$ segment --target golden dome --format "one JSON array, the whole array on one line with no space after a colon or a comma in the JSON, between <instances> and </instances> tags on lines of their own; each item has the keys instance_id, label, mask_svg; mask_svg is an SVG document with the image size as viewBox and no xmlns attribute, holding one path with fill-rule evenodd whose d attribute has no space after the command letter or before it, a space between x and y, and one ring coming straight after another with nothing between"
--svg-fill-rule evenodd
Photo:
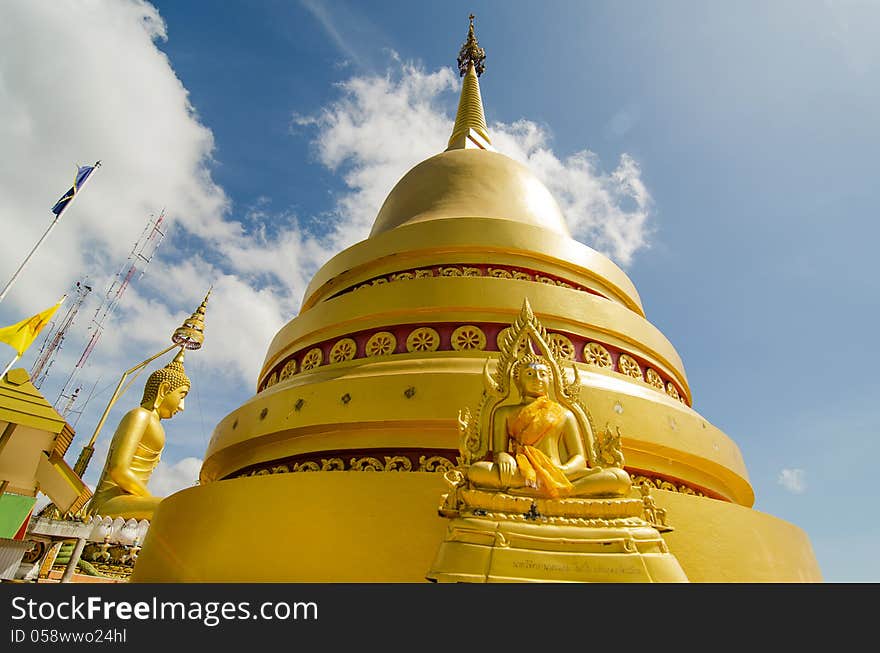
<instances>
[{"instance_id":1,"label":"golden dome","mask_svg":"<svg viewBox=\"0 0 880 653\"><path fill-rule=\"evenodd\" d=\"M370 236L374 236L400 226L436 219L469 217L502 219L543 227L569 237L570 233L558 204L544 184L525 166L502 154L481 149L456 149L438 154L417 165L404 175L387 197L376 218Z\"/></svg>"}]
</instances>

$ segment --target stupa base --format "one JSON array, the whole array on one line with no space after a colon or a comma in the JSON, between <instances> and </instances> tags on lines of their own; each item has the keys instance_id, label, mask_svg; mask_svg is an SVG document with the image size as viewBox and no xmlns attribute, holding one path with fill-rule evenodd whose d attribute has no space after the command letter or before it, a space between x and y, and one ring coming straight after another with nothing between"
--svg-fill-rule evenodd
<instances>
[{"instance_id":1,"label":"stupa base","mask_svg":"<svg viewBox=\"0 0 880 653\"><path fill-rule=\"evenodd\" d=\"M281 583L424 583L427 571L452 573L451 564L440 565L437 554L452 521L437 516L438 498L447 488L441 473L301 472L255 476L201 484L173 494L161 501L131 576L132 583ZM692 583L768 583L821 582L822 578L810 541L801 529L770 515L737 504L657 489L655 495L676 530L662 534L665 542ZM279 520L280 505L288 517Z\"/></svg>"},{"instance_id":2,"label":"stupa base","mask_svg":"<svg viewBox=\"0 0 880 653\"><path fill-rule=\"evenodd\" d=\"M526 521L487 519L479 517L460 517L451 520L446 534L426 579L435 582L501 583L506 582L688 582L688 578L658 531L647 522L601 527L550 524Z\"/></svg>"}]
</instances>

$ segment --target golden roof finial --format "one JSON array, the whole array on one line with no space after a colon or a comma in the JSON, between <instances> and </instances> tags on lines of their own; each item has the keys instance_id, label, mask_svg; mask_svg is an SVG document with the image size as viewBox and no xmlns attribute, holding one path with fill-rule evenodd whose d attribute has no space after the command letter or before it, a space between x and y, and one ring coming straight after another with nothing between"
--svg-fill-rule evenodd
<instances>
[{"instance_id":1,"label":"golden roof finial","mask_svg":"<svg viewBox=\"0 0 880 653\"><path fill-rule=\"evenodd\" d=\"M474 15L471 13L468 36L459 53L458 64L460 75L464 77L458 110L452 134L449 140L447 150L475 148L493 150L489 136L479 88L478 77L484 70L485 51L479 45L474 33Z\"/></svg>"},{"instance_id":2,"label":"golden roof finial","mask_svg":"<svg viewBox=\"0 0 880 653\"><path fill-rule=\"evenodd\" d=\"M212 290L211 286L200 305L192 315L184 321L182 325L176 329L172 337L172 342L179 345L183 348L192 350L199 349L202 345L204 338L205 318L207 303Z\"/></svg>"},{"instance_id":3,"label":"golden roof finial","mask_svg":"<svg viewBox=\"0 0 880 653\"><path fill-rule=\"evenodd\" d=\"M468 71L470 65L473 64L475 69L476 75L479 76L484 72L485 68L483 63L485 59L485 51L479 45L474 33L474 14L470 14L469 17L470 22L468 34L466 41L461 47L458 58L458 64L460 76L464 76Z\"/></svg>"}]
</instances>

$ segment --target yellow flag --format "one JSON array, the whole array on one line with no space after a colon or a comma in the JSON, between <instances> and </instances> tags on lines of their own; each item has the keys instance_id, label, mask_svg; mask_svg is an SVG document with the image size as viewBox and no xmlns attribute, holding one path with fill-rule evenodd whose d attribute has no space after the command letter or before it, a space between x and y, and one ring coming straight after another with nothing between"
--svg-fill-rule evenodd
<instances>
[{"instance_id":1,"label":"yellow flag","mask_svg":"<svg viewBox=\"0 0 880 653\"><path fill-rule=\"evenodd\" d=\"M32 343L38 334L42 329L50 320L61 304L65 300L62 298L57 304L33 316L13 325L0 328L0 341L10 345L17 351L18 356L22 355Z\"/></svg>"}]
</instances>

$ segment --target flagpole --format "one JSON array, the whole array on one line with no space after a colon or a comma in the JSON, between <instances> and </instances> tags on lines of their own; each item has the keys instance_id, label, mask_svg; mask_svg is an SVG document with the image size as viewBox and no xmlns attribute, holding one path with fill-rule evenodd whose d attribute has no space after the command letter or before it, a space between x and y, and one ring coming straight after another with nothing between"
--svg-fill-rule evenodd
<instances>
[{"instance_id":1,"label":"flagpole","mask_svg":"<svg viewBox=\"0 0 880 653\"><path fill-rule=\"evenodd\" d=\"M85 180L80 188L73 195L70 200L58 214L38 241L0 293L0 302L2 302L9 290L31 258L46 238L54 228L62 216L70 206L78 195L80 190L88 181L94 173L94 169ZM97 161L94 167L96 171L100 166L100 161Z\"/></svg>"},{"instance_id":2,"label":"flagpole","mask_svg":"<svg viewBox=\"0 0 880 653\"><path fill-rule=\"evenodd\" d=\"M0 374L0 379L1 379L6 376L6 375L10 370L15 363L21 358L21 355L16 355L10 362L6 367L2 374L1 376Z\"/></svg>"}]
</instances>

